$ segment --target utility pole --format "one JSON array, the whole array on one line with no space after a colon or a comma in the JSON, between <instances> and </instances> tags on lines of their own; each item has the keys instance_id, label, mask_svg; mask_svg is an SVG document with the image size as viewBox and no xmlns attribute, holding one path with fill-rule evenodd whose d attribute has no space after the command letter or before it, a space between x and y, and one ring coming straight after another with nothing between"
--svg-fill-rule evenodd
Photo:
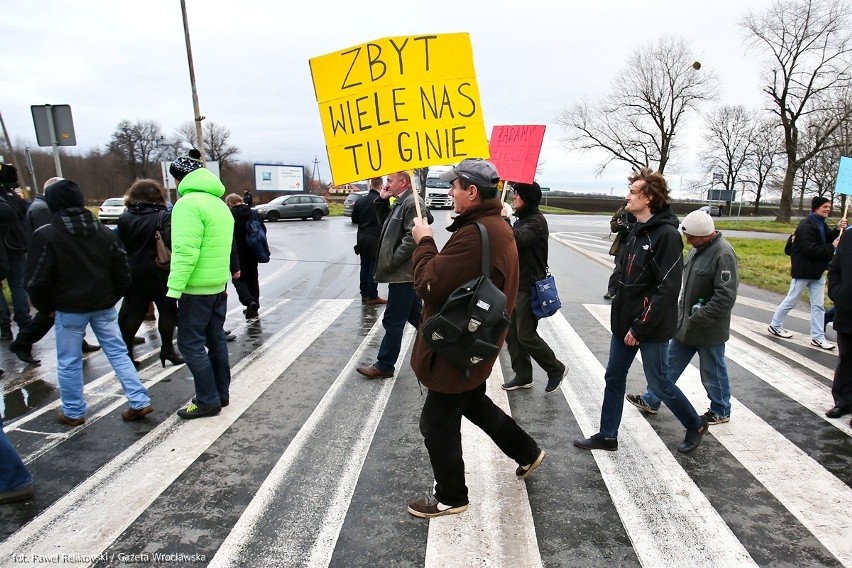
<instances>
[{"instance_id":1,"label":"utility pole","mask_svg":"<svg viewBox=\"0 0 852 568\"><path fill-rule=\"evenodd\" d=\"M188 61L192 93L194 119L198 148L201 154L201 160L206 166L206 157L201 123L206 117L202 116L200 112L191 48L190 38L185 1L181 0L181 8L185 35L185 39Z\"/></svg>"},{"instance_id":2,"label":"utility pole","mask_svg":"<svg viewBox=\"0 0 852 568\"><path fill-rule=\"evenodd\" d=\"M320 186L320 180L318 170L319 164L317 156L315 154L315 159L313 163L312 181L318 195L323 194L322 189Z\"/></svg>"}]
</instances>

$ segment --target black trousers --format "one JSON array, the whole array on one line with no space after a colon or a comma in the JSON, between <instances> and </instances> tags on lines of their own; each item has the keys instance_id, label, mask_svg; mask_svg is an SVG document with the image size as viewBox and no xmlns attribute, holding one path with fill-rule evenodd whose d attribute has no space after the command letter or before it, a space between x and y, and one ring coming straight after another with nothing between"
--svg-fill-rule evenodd
<instances>
[{"instance_id":1,"label":"black trousers","mask_svg":"<svg viewBox=\"0 0 852 568\"><path fill-rule=\"evenodd\" d=\"M837 340L839 359L834 375L832 386L832 394L835 406L852 409L852 334L837 331Z\"/></svg>"},{"instance_id":2,"label":"black trousers","mask_svg":"<svg viewBox=\"0 0 852 568\"><path fill-rule=\"evenodd\" d=\"M234 287L237 292L239 300L242 305L247 306L253 302L260 304L259 278L258 263L247 260L240 259L240 278L236 280L232 280Z\"/></svg>"},{"instance_id":3,"label":"black trousers","mask_svg":"<svg viewBox=\"0 0 852 568\"><path fill-rule=\"evenodd\" d=\"M174 353L174 348L173 344L175 328L177 323L177 313L166 304L165 299L166 289L160 285L160 275L156 274L151 277L152 281L139 285L133 285L124 299L118 315L118 321L122 336L127 347L130 358L134 359L134 337L141 325L148 311L149 305L153 301L157 308L158 314L157 321L158 329L161 339L161 354L170 355Z\"/></svg>"},{"instance_id":4,"label":"black trousers","mask_svg":"<svg viewBox=\"0 0 852 568\"><path fill-rule=\"evenodd\" d=\"M51 330L54 324L54 318L48 314L38 311L28 324L21 328L18 334L10 345L10 349L14 351L23 351L30 352L33 344L37 343L41 339Z\"/></svg>"},{"instance_id":5,"label":"black trousers","mask_svg":"<svg viewBox=\"0 0 852 568\"><path fill-rule=\"evenodd\" d=\"M456 394L446 394L429 390L420 416L420 427L430 459L435 479L435 498L443 504L453 506L468 504L468 490L465 483L464 465L462 453L461 422L462 415L486 433L505 454L522 466L530 465L536 458L540 450L535 440L486 395L486 384L484 383L470 391Z\"/></svg>"},{"instance_id":6,"label":"black trousers","mask_svg":"<svg viewBox=\"0 0 852 568\"><path fill-rule=\"evenodd\" d=\"M548 375L560 373L563 367L550 347L537 333L538 319L533 315L530 300L531 293L529 289L519 289L516 304L512 315L507 338L507 345L511 360L512 369L518 378L525 381L532 379L532 368L531 357Z\"/></svg>"},{"instance_id":7,"label":"black trousers","mask_svg":"<svg viewBox=\"0 0 852 568\"><path fill-rule=\"evenodd\" d=\"M611 295L615 295L617 290L621 275L625 254L626 256L627 247L622 245L617 252L614 258L614 269L608 281L607 292Z\"/></svg>"}]
</instances>

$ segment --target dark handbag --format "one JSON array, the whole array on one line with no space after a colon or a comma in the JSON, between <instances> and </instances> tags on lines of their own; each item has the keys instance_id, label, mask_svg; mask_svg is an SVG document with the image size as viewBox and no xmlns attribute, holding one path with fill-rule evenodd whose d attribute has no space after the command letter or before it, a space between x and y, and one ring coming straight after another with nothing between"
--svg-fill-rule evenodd
<instances>
[{"instance_id":1,"label":"dark handbag","mask_svg":"<svg viewBox=\"0 0 852 568\"><path fill-rule=\"evenodd\" d=\"M531 294L531 306L533 315L538 319L549 317L556 313L561 307L561 303L553 276L548 272L547 276L543 279L536 281L533 286Z\"/></svg>"},{"instance_id":2,"label":"dark handbag","mask_svg":"<svg viewBox=\"0 0 852 568\"><path fill-rule=\"evenodd\" d=\"M155 243L155 266L161 270L168 272L170 269L171 250L165 244L162 233L162 220L164 211L160 211L156 228L153 236Z\"/></svg>"},{"instance_id":3,"label":"dark handbag","mask_svg":"<svg viewBox=\"0 0 852 568\"><path fill-rule=\"evenodd\" d=\"M505 310L506 296L490 279L490 255L488 235L483 224L476 223L480 230L483 251L481 271L481 275L462 285L452 292L439 312L428 319L423 326L422 335L427 344L439 355L457 366L467 370L485 360L496 357L501 347L501 341L511 321Z\"/></svg>"}]
</instances>

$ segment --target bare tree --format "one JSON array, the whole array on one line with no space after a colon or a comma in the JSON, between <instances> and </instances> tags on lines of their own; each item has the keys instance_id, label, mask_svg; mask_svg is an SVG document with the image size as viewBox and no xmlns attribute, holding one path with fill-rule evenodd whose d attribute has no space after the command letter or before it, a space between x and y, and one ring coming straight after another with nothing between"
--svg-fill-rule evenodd
<instances>
[{"instance_id":1,"label":"bare tree","mask_svg":"<svg viewBox=\"0 0 852 568\"><path fill-rule=\"evenodd\" d=\"M239 153L239 149L228 142L232 132L226 128L208 120L204 125L203 130L205 157L211 161L218 161L221 169L227 169L233 157ZM191 147L198 147L195 126L193 122L188 121L181 124L177 129L178 134L182 141Z\"/></svg>"},{"instance_id":2,"label":"bare tree","mask_svg":"<svg viewBox=\"0 0 852 568\"><path fill-rule=\"evenodd\" d=\"M159 124L149 120L131 122L125 119L119 123L116 130L112 135L111 140L107 146L107 151L119 160L130 181L139 178L152 177L157 170L157 165L164 150L161 144L163 137Z\"/></svg>"},{"instance_id":3,"label":"bare tree","mask_svg":"<svg viewBox=\"0 0 852 568\"><path fill-rule=\"evenodd\" d=\"M750 149L745 172L744 180L754 187L751 191L755 194L754 205L754 214L758 216L762 198L768 185L769 179L782 152L782 138L779 125L776 121L761 114L755 114L752 119L753 126Z\"/></svg>"},{"instance_id":4,"label":"bare tree","mask_svg":"<svg viewBox=\"0 0 852 568\"><path fill-rule=\"evenodd\" d=\"M684 40L663 35L656 44L637 49L629 58L626 66L615 79L611 93L598 102L583 101L561 111L555 120L565 129L566 135L562 140L568 149L589 150L599 149L609 154L609 158L599 166L596 172L599 176L612 161L623 161L635 169L648 166L663 172L670 161L675 148L674 138L687 111L696 110L701 103L715 98L718 83L715 74L701 69Z\"/></svg>"},{"instance_id":5,"label":"bare tree","mask_svg":"<svg viewBox=\"0 0 852 568\"><path fill-rule=\"evenodd\" d=\"M768 53L763 90L773 101L773 112L779 118L784 134L784 150L786 162L778 220L786 222L790 220L794 181L798 170L822 149L840 124L852 117L852 106L837 107L838 93L848 90L852 76L852 41L849 24L852 11L847 0L778 0L764 14L749 13L740 23L748 32L754 45ZM822 123L806 148L801 146L799 125L815 113L821 113L828 122Z\"/></svg>"},{"instance_id":6,"label":"bare tree","mask_svg":"<svg viewBox=\"0 0 852 568\"><path fill-rule=\"evenodd\" d=\"M700 156L701 162L707 171L721 171L723 175L723 183L726 190L734 190L746 168L747 161L751 150L753 126L750 115L744 106L740 105L734 106L723 105L714 109L706 118L706 128L704 138L704 148Z\"/></svg>"}]
</instances>

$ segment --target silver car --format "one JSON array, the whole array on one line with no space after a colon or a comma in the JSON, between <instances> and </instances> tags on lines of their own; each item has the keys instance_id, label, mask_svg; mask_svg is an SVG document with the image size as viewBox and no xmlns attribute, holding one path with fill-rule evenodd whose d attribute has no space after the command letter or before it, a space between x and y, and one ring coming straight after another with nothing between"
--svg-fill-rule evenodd
<instances>
[{"instance_id":1,"label":"silver car","mask_svg":"<svg viewBox=\"0 0 852 568\"><path fill-rule=\"evenodd\" d=\"M343 207L343 214L346 216L351 218L352 212L355 204L359 199L368 194L368 191L364 190L360 190L358 191L354 191L348 194L344 202Z\"/></svg>"},{"instance_id":2,"label":"silver car","mask_svg":"<svg viewBox=\"0 0 852 568\"><path fill-rule=\"evenodd\" d=\"M98 217L101 223L106 224L111 222L116 223L119 217L126 209L123 198L107 198L98 209Z\"/></svg>"},{"instance_id":3,"label":"silver car","mask_svg":"<svg viewBox=\"0 0 852 568\"><path fill-rule=\"evenodd\" d=\"M259 205L254 208L260 218L272 222L282 219L299 218L303 220L309 219L318 220L329 214L328 204L323 197L306 194L296 194L277 197L267 204Z\"/></svg>"}]
</instances>

